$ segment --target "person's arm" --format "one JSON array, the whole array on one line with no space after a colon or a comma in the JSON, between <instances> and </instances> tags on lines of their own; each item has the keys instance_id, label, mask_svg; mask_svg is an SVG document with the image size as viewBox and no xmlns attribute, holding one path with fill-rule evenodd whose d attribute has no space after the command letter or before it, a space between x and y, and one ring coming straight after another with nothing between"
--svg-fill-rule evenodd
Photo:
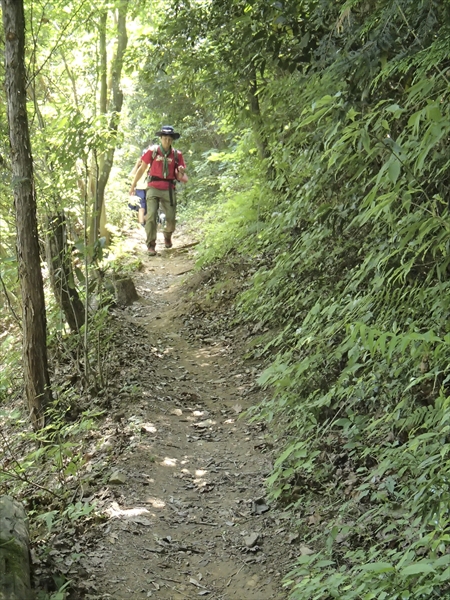
<instances>
[{"instance_id":1,"label":"person's arm","mask_svg":"<svg viewBox=\"0 0 450 600\"><path fill-rule=\"evenodd\" d=\"M130 176L134 176L140 166L142 162L142 158L140 157L139 157L136 162L130 174Z\"/></svg>"},{"instance_id":2,"label":"person's arm","mask_svg":"<svg viewBox=\"0 0 450 600\"><path fill-rule=\"evenodd\" d=\"M179 164L176 173L176 177L179 182L185 183L188 181L188 177L186 173L186 166L183 157L180 152L179 157Z\"/></svg>"},{"instance_id":3,"label":"person's arm","mask_svg":"<svg viewBox=\"0 0 450 600\"><path fill-rule=\"evenodd\" d=\"M130 191L130 195L134 195L137 183L141 178L144 174L147 168L148 168L148 164L143 161L144 160L138 159L141 163L134 175L133 181L131 185Z\"/></svg>"}]
</instances>

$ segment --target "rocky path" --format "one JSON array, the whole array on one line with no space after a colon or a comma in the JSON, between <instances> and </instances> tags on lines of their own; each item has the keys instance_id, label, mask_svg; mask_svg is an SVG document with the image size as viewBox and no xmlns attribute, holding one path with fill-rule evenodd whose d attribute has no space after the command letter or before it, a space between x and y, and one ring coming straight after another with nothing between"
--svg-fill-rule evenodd
<instances>
[{"instance_id":1,"label":"rocky path","mask_svg":"<svg viewBox=\"0 0 450 600\"><path fill-rule=\"evenodd\" d=\"M294 539L289 530L289 515L271 507L265 496L264 480L271 468L271 455L266 451L265 434L258 425L250 425L238 417L249 405L257 366L250 367L236 354L226 335L213 339L196 335L195 324L186 319L186 303L190 301L182 292L182 282L193 267L192 251L181 236L175 238L174 248L167 252L158 245L159 255L153 258L144 256L144 247L138 231L132 241L145 267L133 277L141 300L126 309L116 309L115 315L137 340L134 346L123 340L125 386L139 388L138 400L128 401L122 392L113 401L98 450L108 462L108 478L84 495L96 500L106 517L105 521L92 527L86 539L84 591L89 600L132 600L142 598L181 600L203 597L213 600L280 600L288 597L281 581L293 559Z\"/></svg>"}]
</instances>

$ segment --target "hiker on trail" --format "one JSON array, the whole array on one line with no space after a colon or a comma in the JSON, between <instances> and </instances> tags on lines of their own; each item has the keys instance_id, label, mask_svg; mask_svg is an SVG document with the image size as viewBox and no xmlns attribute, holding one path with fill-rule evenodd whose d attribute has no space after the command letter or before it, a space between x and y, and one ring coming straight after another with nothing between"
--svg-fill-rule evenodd
<instances>
[{"instance_id":1,"label":"hiker on trail","mask_svg":"<svg viewBox=\"0 0 450 600\"><path fill-rule=\"evenodd\" d=\"M164 126L155 135L160 137L160 145L150 146L141 157L141 165L136 172L130 190L130 195L134 195L138 182L144 173L149 169L148 186L146 194L147 207L146 232L146 240L149 256L156 256L157 219L158 209L161 204L165 215L166 221L163 233L166 248L172 248L172 237L176 224L176 181L187 182L186 168L182 153L172 147L173 140L177 140L180 136L172 126Z\"/></svg>"},{"instance_id":2,"label":"hiker on trail","mask_svg":"<svg viewBox=\"0 0 450 600\"><path fill-rule=\"evenodd\" d=\"M130 203L128 205L130 209L138 211L138 218L139 224L143 227L145 227L147 209L146 196L146 192L148 185L146 172L144 174L139 180L136 185L136 188L134 194L139 200L139 205L135 205ZM146 152L148 148L143 150L141 155L136 162L130 174L132 176L134 176L139 168L142 164L142 155Z\"/></svg>"}]
</instances>

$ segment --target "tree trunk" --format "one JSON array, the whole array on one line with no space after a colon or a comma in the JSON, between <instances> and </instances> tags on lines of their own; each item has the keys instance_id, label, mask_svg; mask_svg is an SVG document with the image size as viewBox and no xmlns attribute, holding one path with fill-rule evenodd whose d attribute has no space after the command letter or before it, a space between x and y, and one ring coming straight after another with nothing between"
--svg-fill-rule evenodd
<instances>
[{"instance_id":1,"label":"tree trunk","mask_svg":"<svg viewBox=\"0 0 450 600\"><path fill-rule=\"evenodd\" d=\"M23 0L1 0L5 41L5 83L7 102L12 169L12 178L16 219L17 242L16 243L22 303L23 337L23 358L24 382L28 409L33 426L36 430L44 426L44 410L51 398L46 342L46 318L42 275L40 261L33 170L26 105L26 77L24 65L24 56L25 34Z\"/></svg>"},{"instance_id":2,"label":"tree trunk","mask_svg":"<svg viewBox=\"0 0 450 600\"><path fill-rule=\"evenodd\" d=\"M123 93L120 87L124 56L128 41L126 26L126 20L128 5L127 0L122 0L118 6L117 29L117 42L116 51L111 64L111 82L110 117L108 125L109 135L112 141L108 149L99 157L95 191L89 239L89 244L93 245L98 237L98 230L100 230L100 235L106 238L106 243L109 243L109 233L106 228L106 210L104 197L106 188L113 162L118 128L123 101ZM100 28L100 51L101 55L100 78L101 87L100 92L100 114L106 113L107 97L107 83L105 75L106 55L106 44L104 28L106 24L101 19Z\"/></svg>"},{"instance_id":3,"label":"tree trunk","mask_svg":"<svg viewBox=\"0 0 450 600\"><path fill-rule=\"evenodd\" d=\"M76 289L72 269L71 256L67 245L66 224L65 215L62 213L48 218L48 227L46 243L47 264L49 271L50 280L55 298L58 304L64 313L66 321L72 331L78 331L84 322L84 307Z\"/></svg>"},{"instance_id":4,"label":"tree trunk","mask_svg":"<svg viewBox=\"0 0 450 600\"><path fill-rule=\"evenodd\" d=\"M248 101L253 124L253 129L258 149L259 158L262 160L266 160L270 159L270 154L268 148L267 138L264 132L263 119L261 113L258 92L258 88L256 72L254 72L249 83L248 94ZM268 179L273 179L274 173L272 166L268 163L268 171L267 173Z\"/></svg>"},{"instance_id":5,"label":"tree trunk","mask_svg":"<svg viewBox=\"0 0 450 600\"><path fill-rule=\"evenodd\" d=\"M23 506L9 496L0 496L0 600L31 600L32 596L30 582L29 539L27 518Z\"/></svg>"}]
</instances>

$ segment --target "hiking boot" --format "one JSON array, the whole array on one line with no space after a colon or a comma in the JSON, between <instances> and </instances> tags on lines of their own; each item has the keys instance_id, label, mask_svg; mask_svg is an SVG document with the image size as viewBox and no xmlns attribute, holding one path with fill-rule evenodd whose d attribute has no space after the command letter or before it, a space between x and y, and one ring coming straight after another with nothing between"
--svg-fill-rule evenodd
<instances>
[{"instance_id":1,"label":"hiking boot","mask_svg":"<svg viewBox=\"0 0 450 600\"><path fill-rule=\"evenodd\" d=\"M147 247L148 249L148 255L151 256L155 256L156 254L156 242L150 242Z\"/></svg>"},{"instance_id":2,"label":"hiking boot","mask_svg":"<svg viewBox=\"0 0 450 600\"><path fill-rule=\"evenodd\" d=\"M172 234L170 233L164 233L164 237L165 247L168 248L172 248L173 245L171 239Z\"/></svg>"}]
</instances>

